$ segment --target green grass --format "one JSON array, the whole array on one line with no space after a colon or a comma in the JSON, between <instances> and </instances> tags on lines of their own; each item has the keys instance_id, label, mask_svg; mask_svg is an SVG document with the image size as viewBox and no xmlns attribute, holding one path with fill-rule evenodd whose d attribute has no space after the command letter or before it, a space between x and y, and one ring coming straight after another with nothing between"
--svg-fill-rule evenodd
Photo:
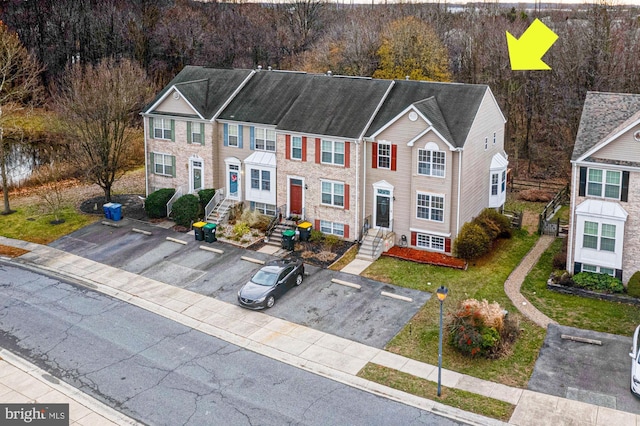
<instances>
[{"instance_id":1,"label":"green grass","mask_svg":"<svg viewBox=\"0 0 640 426\"><path fill-rule=\"evenodd\" d=\"M517 231L511 239L498 241L497 245L491 254L471 264L466 271L420 264L388 258L381 258L369 267L363 274L368 277L406 287L433 292L438 286L443 285L449 289L449 294L444 303L445 312L456 307L460 301L470 298L486 299L490 302L497 302L520 320L521 335L512 349L512 353L497 360L470 359L457 352L446 343L443 348L443 367L476 377L513 386L522 387L526 386L545 335L545 331L522 316L504 293L504 283L509 275L535 243L538 239L538 235L530 235L524 231ZM436 365L438 360L439 304L437 298L433 297L427 302L407 325L387 346L387 350L421 361Z\"/></svg>"},{"instance_id":2,"label":"green grass","mask_svg":"<svg viewBox=\"0 0 640 426\"><path fill-rule=\"evenodd\" d=\"M621 335L630 336L640 322L640 309L634 306L623 304L562 294L546 289L546 283L552 270L552 260L554 255L562 250L562 240L557 239L543 255L538 263L529 274L522 285L521 292L532 304L542 312L562 325Z\"/></svg>"},{"instance_id":3,"label":"green grass","mask_svg":"<svg viewBox=\"0 0 640 426\"><path fill-rule=\"evenodd\" d=\"M339 259L329 266L329 269L336 271L340 270L350 263L350 262L354 260L358 252L359 245L355 244L347 250Z\"/></svg>"},{"instance_id":4,"label":"green grass","mask_svg":"<svg viewBox=\"0 0 640 426\"><path fill-rule=\"evenodd\" d=\"M441 396L437 397L437 383L416 377L412 375L378 365L369 363L359 372L358 376L417 396L434 400L447 405L459 408L463 410L505 421L509 420L515 408L512 404L458 389L441 387Z\"/></svg>"},{"instance_id":5,"label":"green grass","mask_svg":"<svg viewBox=\"0 0 640 426\"><path fill-rule=\"evenodd\" d=\"M23 240L41 244L47 244L59 238L96 221L97 218L79 213L72 207L66 207L60 212L59 217L64 220L64 223L54 225L49 222L56 220L52 214L44 213L34 206L25 206L16 209L16 212L8 215L0 215L0 235L11 238Z\"/></svg>"}]
</instances>

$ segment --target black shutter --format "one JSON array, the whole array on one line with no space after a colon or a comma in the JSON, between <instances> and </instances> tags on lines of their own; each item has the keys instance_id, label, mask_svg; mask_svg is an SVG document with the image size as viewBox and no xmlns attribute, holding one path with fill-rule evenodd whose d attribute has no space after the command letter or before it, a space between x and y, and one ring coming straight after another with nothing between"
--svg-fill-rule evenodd
<instances>
[{"instance_id":1,"label":"black shutter","mask_svg":"<svg viewBox=\"0 0 640 426\"><path fill-rule=\"evenodd\" d=\"M580 167L580 177L579 192L579 196L585 196L586 192L587 172L587 167Z\"/></svg>"},{"instance_id":2,"label":"black shutter","mask_svg":"<svg viewBox=\"0 0 640 426\"><path fill-rule=\"evenodd\" d=\"M574 262L574 275L581 272L581 268L582 264L579 262Z\"/></svg>"},{"instance_id":3,"label":"black shutter","mask_svg":"<svg viewBox=\"0 0 640 426\"><path fill-rule=\"evenodd\" d=\"M622 280L622 277L623 271L619 269L616 269L615 272L615 277L620 280Z\"/></svg>"},{"instance_id":4,"label":"black shutter","mask_svg":"<svg viewBox=\"0 0 640 426\"><path fill-rule=\"evenodd\" d=\"M622 174L621 198L621 201L626 202L628 201L629 179L629 171L623 171Z\"/></svg>"}]
</instances>

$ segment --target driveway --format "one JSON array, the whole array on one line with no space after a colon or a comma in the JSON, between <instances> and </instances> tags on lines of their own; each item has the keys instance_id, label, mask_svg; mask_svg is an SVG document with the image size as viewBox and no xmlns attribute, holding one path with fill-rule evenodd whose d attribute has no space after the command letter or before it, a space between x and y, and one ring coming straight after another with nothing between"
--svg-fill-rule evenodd
<instances>
[{"instance_id":1,"label":"driveway","mask_svg":"<svg viewBox=\"0 0 640 426\"><path fill-rule=\"evenodd\" d=\"M628 337L550 324L548 328L544 344L541 350L528 386L531 390L638 414L640 414L640 400L630 392L630 373L631 359L628 355L632 344L632 336ZM563 339L562 335L599 340L603 345L584 343Z\"/></svg>"},{"instance_id":2,"label":"driveway","mask_svg":"<svg viewBox=\"0 0 640 426\"><path fill-rule=\"evenodd\" d=\"M81 229L50 244L50 246L102 263L231 303L236 303L237 290L262 266L240 259L244 256L267 261L276 258L271 255L243 249L222 242L210 243L195 240L192 234L182 234L147 223L125 219L119 222L120 227L116 228L96 223ZM378 348L383 348L404 326L430 297L430 293L398 287L353 275L305 265L306 275L304 283L286 294L266 313L276 317ZM361 285L359 290L331 282L332 277ZM380 295L381 291L412 298L412 303ZM224 250L222 254L201 250L200 246ZM152 232L150 236L132 231L132 228ZM169 241L167 237L186 241L185 245Z\"/></svg>"}]
</instances>

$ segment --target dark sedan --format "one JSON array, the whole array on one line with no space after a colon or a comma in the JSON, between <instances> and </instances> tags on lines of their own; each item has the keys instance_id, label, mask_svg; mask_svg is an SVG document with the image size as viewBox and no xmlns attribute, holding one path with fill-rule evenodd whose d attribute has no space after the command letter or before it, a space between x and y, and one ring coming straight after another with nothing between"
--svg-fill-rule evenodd
<instances>
[{"instance_id":1,"label":"dark sedan","mask_svg":"<svg viewBox=\"0 0 640 426\"><path fill-rule=\"evenodd\" d=\"M276 260L268 263L257 272L238 292L238 301L243 306L252 309L259 309L270 308L275 304L275 300L285 294L289 289L302 283L304 278L304 265L302 261L298 260Z\"/></svg>"}]
</instances>

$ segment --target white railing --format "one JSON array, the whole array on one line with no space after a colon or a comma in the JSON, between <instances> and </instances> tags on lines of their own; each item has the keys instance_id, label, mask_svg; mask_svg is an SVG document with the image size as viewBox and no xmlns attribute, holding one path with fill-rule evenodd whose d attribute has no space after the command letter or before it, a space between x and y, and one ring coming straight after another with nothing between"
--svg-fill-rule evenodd
<instances>
[{"instance_id":1,"label":"white railing","mask_svg":"<svg viewBox=\"0 0 640 426\"><path fill-rule=\"evenodd\" d=\"M205 208L205 216L204 214L205 219L209 217L210 215L214 210L218 204L224 200L224 188L218 188L220 189L216 189L214 196L210 201Z\"/></svg>"},{"instance_id":2,"label":"white railing","mask_svg":"<svg viewBox=\"0 0 640 426\"><path fill-rule=\"evenodd\" d=\"M166 206L167 210L167 217L169 217L172 211L172 207L174 202L183 195L183 186L179 186L176 190L174 194L169 201L168 201Z\"/></svg>"}]
</instances>

